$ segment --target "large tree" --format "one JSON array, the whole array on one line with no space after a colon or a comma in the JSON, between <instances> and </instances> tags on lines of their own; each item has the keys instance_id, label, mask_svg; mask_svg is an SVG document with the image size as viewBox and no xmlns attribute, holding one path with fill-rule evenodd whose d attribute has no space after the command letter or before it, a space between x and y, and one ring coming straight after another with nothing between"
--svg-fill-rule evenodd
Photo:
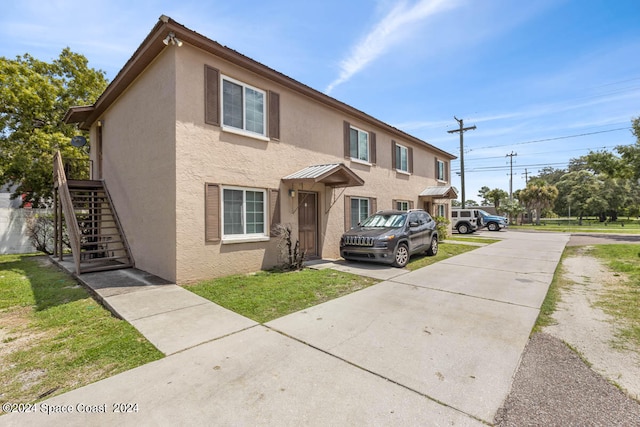
<instances>
[{"instance_id":1,"label":"large tree","mask_svg":"<svg viewBox=\"0 0 640 427\"><path fill-rule=\"evenodd\" d=\"M604 182L596 175L590 171L583 169L567 173L557 185L561 195L561 200L567 208L567 213L571 210L573 215L578 216L580 226L585 215L601 212L606 209L607 203L603 194Z\"/></svg>"},{"instance_id":2,"label":"large tree","mask_svg":"<svg viewBox=\"0 0 640 427\"><path fill-rule=\"evenodd\" d=\"M70 145L71 136L80 134L74 125L67 125L62 122L65 113L72 106L92 104L104 90L108 82L103 71L89 68L87 59L65 47L57 59L50 63L43 62L27 54L11 59L0 57L0 185L13 184L17 186L12 198L23 195L24 201L32 203L35 208L50 203L52 192L52 168L54 151L60 150L64 158L73 160L70 166L80 178L88 172L88 147L80 149Z\"/></svg>"},{"instance_id":3,"label":"large tree","mask_svg":"<svg viewBox=\"0 0 640 427\"><path fill-rule=\"evenodd\" d=\"M640 116L632 120L632 131L636 139L636 143L631 145L617 146L616 150L620 155L629 177L635 181L635 182L640 184Z\"/></svg>"},{"instance_id":4,"label":"large tree","mask_svg":"<svg viewBox=\"0 0 640 427\"><path fill-rule=\"evenodd\" d=\"M540 224L541 215L543 210L551 208L558 196L558 189L553 185L548 184L545 180L539 179L531 179L526 188L521 190L518 194L519 199L524 203L528 210L536 210L536 224Z\"/></svg>"}]
</instances>

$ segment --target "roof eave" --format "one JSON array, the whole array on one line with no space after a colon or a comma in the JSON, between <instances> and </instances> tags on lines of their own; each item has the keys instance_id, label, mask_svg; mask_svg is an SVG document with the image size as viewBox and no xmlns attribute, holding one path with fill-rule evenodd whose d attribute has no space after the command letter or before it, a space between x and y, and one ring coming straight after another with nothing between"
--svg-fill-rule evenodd
<instances>
[{"instance_id":1,"label":"roof eave","mask_svg":"<svg viewBox=\"0 0 640 427\"><path fill-rule=\"evenodd\" d=\"M377 119L361 111L289 77L234 50L224 46L178 23L169 17L162 15L149 34L95 103L93 111L85 118L83 126L90 127L100 116L126 89L161 52L167 47L162 41L170 31L184 43L187 43L204 51L213 54L241 67L263 76L281 85L328 106L375 126L383 129L393 135L408 141L427 147L452 160L457 157L426 142Z\"/></svg>"}]
</instances>

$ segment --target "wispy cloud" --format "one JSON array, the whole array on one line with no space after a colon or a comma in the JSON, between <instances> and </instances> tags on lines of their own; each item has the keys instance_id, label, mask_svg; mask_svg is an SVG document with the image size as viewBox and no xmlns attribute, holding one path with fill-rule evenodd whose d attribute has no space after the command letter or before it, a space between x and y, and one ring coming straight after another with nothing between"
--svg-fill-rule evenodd
<instances>
[{"instance_id":1,"label":"wispy cloud","mask_svg":"<svg viewBox=\"0 0 640 427\"><path fill-rule=\"evenodd\" d=\"M372 30L353 47L348 57L341 62L339 77L329 84L325 91L328 95L336 86L344 83L386 52L394 45L400 42L411 34L407 30L408 26L418 23L433 15L456 6L459 2L450 0L419 0L412 4L402 0L374 26Z\"/></svg>"}]
</instances>

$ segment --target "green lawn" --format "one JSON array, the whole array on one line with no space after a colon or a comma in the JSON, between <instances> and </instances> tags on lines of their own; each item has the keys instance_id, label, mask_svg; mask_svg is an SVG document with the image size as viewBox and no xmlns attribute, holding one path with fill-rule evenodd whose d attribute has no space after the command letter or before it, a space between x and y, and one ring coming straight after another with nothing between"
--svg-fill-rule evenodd
<instances>
[{"instance_id":1,"label":"green lawn","mask_svg":"<svg viewBox=\"0 0 640 427\"><path fill-rule=\"evenodd\" d=\"M118 319L91 298L87 291L71 278L49 263L47 258L21 255L1 255L0 260L0 366L0 402L29 403L76 388L163 357L161 353L127 322Z\"/></svg>"},{"instance_id":2,"label":"green lawn","mask_svg":"<svg viewBox=\"0 0 640 427\"><path fill-rule=\"evenodd\" d=\"M578 220L574 218L570 220L563 218L554 218L552 219L541 219L541 225L526 224L520 225L510 224L509 228L516 230L525 230L548 231L561 232L584 233L603 233L626 234L640 234L640 222L633 220L621 219L615 222L599 222L598 220L590 219L583 220L583 224L579 225Z\"/></svg>"},{"instance_id":3,"label":"green lawn","mask_svg":"<svg viewBox=\"0 0 640 427\"><path fill-rule=\"evenodd\" d=\"M622 339L631 341L640 347L640 245L634 244L619 244L614 245L596 245L591 253L605 262L611 270L617 273L624 279L615 285L609 285L604 295L598 300L597 305L616 319L621 328L620 333Z\"/></svg>"},{"instance_id":4,"label":"green lawn","mask_svg":"<svg viewBox=\"0 0 640 427\"><path fill-rule=\"evenodd\" d=\"M226 308L243 315L258 322L263 323L303 309L353 292L365 288L378 282L374 279L350 274L329 269L321 270L306 269L299 271L285 272L263 271L254 274L234 275L202 282L184 287L189 290Z\"/></svg>"}]
</instances>

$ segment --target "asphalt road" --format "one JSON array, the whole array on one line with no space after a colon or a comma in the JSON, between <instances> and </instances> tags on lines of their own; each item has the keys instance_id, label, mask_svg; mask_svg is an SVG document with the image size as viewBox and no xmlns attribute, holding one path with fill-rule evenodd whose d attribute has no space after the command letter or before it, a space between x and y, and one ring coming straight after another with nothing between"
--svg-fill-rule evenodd
<instances>
[{"instance_id":1,"label":"asphalt road","mask_svg":"<svg viewBox=\"0 0 640 427\"><path fill-rule=\"evenodd\" d=\"M615 234L593 233L572 233L570 240L566 246L579 246L599 244L640 244L640 235L624 234Z\"/></svg>"}]
</instances>

